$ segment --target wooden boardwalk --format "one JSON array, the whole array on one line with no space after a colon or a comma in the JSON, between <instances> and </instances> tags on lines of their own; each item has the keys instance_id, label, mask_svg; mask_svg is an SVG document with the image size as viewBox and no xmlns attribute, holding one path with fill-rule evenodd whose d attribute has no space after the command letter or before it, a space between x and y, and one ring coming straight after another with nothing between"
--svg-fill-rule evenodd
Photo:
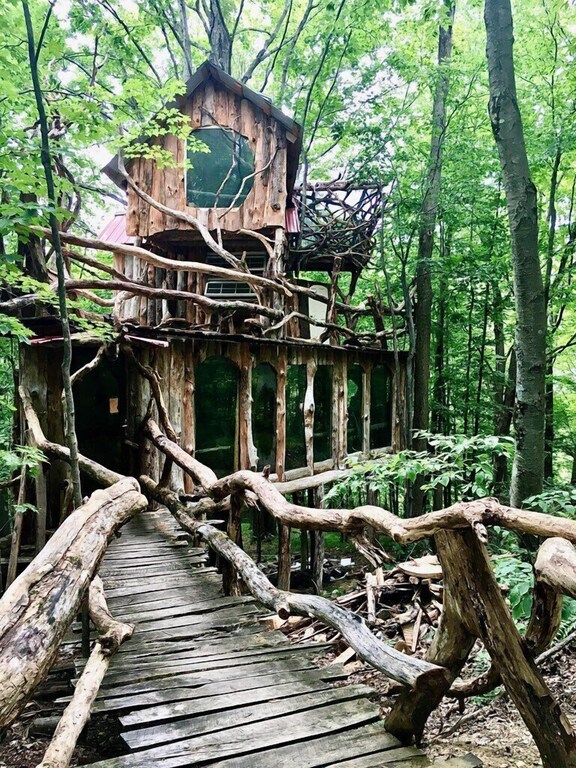
<instances>
[{"instance_id":1,"label":"wooden boardwalk","mask_svg":"<svg viewBox=\"0 0 576 768\"><path fill-rule=\"evenodd\" d=\"M363 685L334 687L333 682L346 676L339 667L317 668L312 661L323 648L317 643L293 645L278 631L268 630L258 622L263 613L250 597L222 597L220 575L204 565L204 551L192 548L169 514L161 510L140 515L109 548L101 569L110 608L116 618L136 624L136 632L114 657L96 701L95 711L118 714L122 727L122 737L131 751L127 755L91 764L93 768L175 768L179 766L212 766L220 768L305 768L336 766L343 768L418 768L429 764L419 749L402 747L383 727L373 690Z\"/></svg>"}]
</instances>

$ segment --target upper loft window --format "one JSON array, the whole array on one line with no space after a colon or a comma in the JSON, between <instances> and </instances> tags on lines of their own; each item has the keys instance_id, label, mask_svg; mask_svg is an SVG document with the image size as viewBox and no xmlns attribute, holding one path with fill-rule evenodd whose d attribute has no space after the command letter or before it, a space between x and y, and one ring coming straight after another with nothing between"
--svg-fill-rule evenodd
<instances>
[{"instance_id":1,"label":"upper loft window","mask_svg":"<svg viewBox=\"0 0 576 768\"><path fill-rule=\"evenodd\" d=\"M255 168L254 157L248 138L232 130L216 127L206 127L195 130L192 136L208 146L209 152L187 150L187 156L190 164L186 178L186 197L188 205L203 208L237 208L245 201L253 186Z\"/></svg>"}]
</instances>

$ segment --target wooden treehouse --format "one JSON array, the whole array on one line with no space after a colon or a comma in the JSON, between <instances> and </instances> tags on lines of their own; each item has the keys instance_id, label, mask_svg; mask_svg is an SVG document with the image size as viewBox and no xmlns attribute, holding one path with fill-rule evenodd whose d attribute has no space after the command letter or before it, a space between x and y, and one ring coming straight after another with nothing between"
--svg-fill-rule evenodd
<instances>
[{"instance_id":1,"label":"wooden treehouse","mask_svg":"<svg viewBox=\"0 0 576 768\"><path fill-rule=\"evenodd\" d=\"M77 382L75 391L80 448L85 454L118 470L158 476L160 457L155 449L140 450L139 429L151 399L149 381L141 375L140 365L155 371L180 445L222 476L240 468L269 469L281 481L342 467L347 456L394 450L404 444L404 355L385 349L390 332L374 321L374 308L354 308L350 302L359 275L370 256L372 233L381 211L381 189L373 186L352 189L341 183L297 187L302 128L261 96L210 63L204 63L187 84L186 94L173 104L190 121L190 140L169 134L147 140L174 159L168 164L140 156L124 162L117 155L103 171L127 193L127 210L108 223L99 239L124 249L115 253L110 286L119 288L112 311L122 338L116 357L109 355ZM41 341L23 349L22 382L30 389L49 438L62 440L59 388L51 385L59 376L57 332L38 319L37 333ZM90 340L75 347L74 366L77 370L93 356ZM191 492L192 484L177 468L171 477L176 486ZM99 287L98 281L69 281L69 290Z\"/></svg>"}]
</instances>

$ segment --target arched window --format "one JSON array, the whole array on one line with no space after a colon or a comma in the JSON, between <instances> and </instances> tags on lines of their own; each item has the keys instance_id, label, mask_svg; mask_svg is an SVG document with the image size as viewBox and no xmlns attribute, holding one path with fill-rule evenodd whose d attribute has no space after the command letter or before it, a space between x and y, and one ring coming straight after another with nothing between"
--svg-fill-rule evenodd
<instances>
[{"instance_id":1,"label":"arched window","mask_svg":"<svg viewBox=\"0 0 576 768\"><path fill-rule=\"evenodd\" d=\"M255 165L253 152L247 137L233 130L213 126L197 129L192 135L196 148L193 143L188 150L188 159L190 163L186 177L186 198L188 205L204 208L220 207L218 208L239 207L243 203L253 187ZM197 149L199 142L207 148L203 152Z\"/></svg>"},{"instance_id":2,"label":"arched window","mask_svg":"<svg viewBox=\"0 0 576 768\"><path fill-rule=\"evenodd\" d=\"M236 458L237 450L237 411L239 372L237 366L228 359L221 357L211 357L200 363L195 370L196 387L195 392L196 444L196 458L211 468L220 477L233 472L237 464Z\"/></svg>"},{"instance_id":3,"label":"arched window","mask_svg":"<svg viewBox=\"0 0 576 768\"><path fill-rule=\"evenodd\" d=\"M286 456L285 465L286 469L294 469L306 466L305 435L303 409L306 386L306 364L289 365L286 380Z\"/></svg>"},{"instance_id":4,"label":"arched window","mask_svg":"<svg viewBox=\"0 0 576 768\"><path fill-rule=\"evenodd\" d=\"M370 448L379 448L391 445L391 373L386 365L377 365L372 368L370 390L371 401L370 406Z\"/></svg>"},{"instance_id":5,"label":"arched window","mask_svg":"<svg viewBox=\"0 0 576 768\"><path fill-rule=\"evenodd\" d=\"M252 423L253 441L258 455L257 469L261 470L268 465L275 471L276 455L276 418L277 378L275 370L271 365L263 363L257 365L252 371Z\"/></svg>"},{"instance_id":6,"label":"arched window","mask_svg":"<svg viewBox=\"0 0 576 768\"><path fill-rule=\"evenodd\" d=\"M363 415L362 411L363 403L363 390L364 386L363 375L363 370L360 365L356 364L348 367L347 378L347 453L353 453L363 450Z\"/></svg>"},{"instance_id":7,"label":"arched window","mask_svg":"<svg viewBox=\"0 0 576 768\"><path fill-rule=\"evenodd\" d=\"M332 456L332 441L331 437L332 415L333 373L333 367L328 365L319 365L314 376L314 399L315 405L314 420L313 443L314 462L322 461L328 459Z\"/></svg>"}]
</instances>

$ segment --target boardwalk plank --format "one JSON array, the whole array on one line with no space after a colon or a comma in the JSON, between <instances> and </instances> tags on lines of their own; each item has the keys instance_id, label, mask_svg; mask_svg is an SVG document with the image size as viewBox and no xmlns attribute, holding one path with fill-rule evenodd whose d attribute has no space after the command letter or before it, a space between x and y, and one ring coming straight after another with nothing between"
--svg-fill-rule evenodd
<instances>
[{"instance_id":1,"label":"boardwalk plank","mask_svg":"<svg viewBox=\"0 0 576 768\"><path fill-rule=\"evenodd\" d=\"M135 656L114 659L109 668L109 674L125 671L145 669L149 667L157 667L162 659L168 664L179 664L185 661L196 663L205 662L222 663L238 659L238 650L231 649L227 651L223 649L219 654L216 648L208 649L204 647L199 649L183 650L170 654L162 653L151 656ZM260 657L265 657L272 660L288 655L292 657L296 656L293 649L290 645L280 644L267 647L242 648L242 657L256 660ZM307 655L317 655L329 647L329 644L310 644L302 646L301 650ZM84 663L77 666L83 667Z\"/></svg>"},{"instance_id":2,"label":"boardwalk plank","mask_svg":"<svg viewBox=\"0 0 576 768\"><path fill-rule=\"evenodd\" d=\"M340 760L336 762L332 762L325 768L379 768L384 765L390 768L422 768L431 764L419 749L412 747L399 747L391 750L379 751L368 755L360 756L345 760Z\"/></svg>"},{"instance_id":3,"label":"boardwalk plank","mask_svg":"<svg viewBox=\"0 0 576 768\"><path fill-rule=\"evenodd\" d=\"M167 689L178 685L184 687L196 687L208 683L234 679L240 677L255 677L269 673L313 669L314 667L308 660L301 658L292 659L287 658L274 661L268 661L248 667L226 667L187 675L167 673L164 678L147 681L140 681L121 686L115 685L108 689L106 678L96 698L109 698L142 693L149 691Z\"/></svg>"},{"instance_id":4,"label":"boardwalk plank","mask_svg":"<svg viewBox=\"0 0 576 768\"><path fill-rule=\"evenodd\" d=\"M381 752L385 750L395 750L400 747L400 742L393 736L385 731L383 723L379 721L371 724L355 728L351 727L343 732L308 739L301 743L261 751L256 755L237 756L210 764L211 768L282 768L293 763L300 768L318 768L325 766L328 762L333 763L375 752Z\"/></svg>"},{"instance_id":5,"label":"boardwalk plank","mask_svg":"<svg viewBox=\"0 0 576 768\"><path fill-rule=\"evenodd\" d=\"M265 647L273 645L290 643L285 636L277 632L262 632L261 627L250 625L239 630L222 632L213 630L190 641L186 640L176 640L171 642L159 641L147 642L138 649L138 656L157 654L164 651L168 654L186 648L193 650L205 648L209 656L208 651L218 652L219 646L224 651L231 647L236 650L240 648ZM120 648L115 658L120 659L123 653L127 654L127 644ZM134 655L134 649L131 649L130 656Z\"/></svg>"},{"instance_id":6,"label":"boardwalk plank","mask_svg":"<svg viewBox=\"0 0 576 768\"><path fill-rule=\"evenodd\" d=\"M323 734L334 732L365 723L372 722L378 718L378 710L374 705L364 699L342 702L299 713L231 728L217 734L211 733L92 764L92 768L149 768L156 764L166 768L178 768L182 766L195 766L229 757L256 752L267 747L297 742ZM254 760L255 768L259 764Z\"/></svg>"},{"instance_id":7,"label":"boardwalk plank","mask_svg":"<svg viewBox=\"0 0 576 768\"><path fill-rule=\"evenodd\" d=\"M326 680L347 677L342 671L327 674L332 670L320 670L316 668L300 670L292 668L284 671L274 671L268 674L248 677L244 676L219 682L207 683L194 687L188 687L176 681L171 688L167 688L114 698L107 698L95 703L93 711L106 712L132 710L133 715L142 710L137 708L168 705L174 702L197 701L207 697L222 695L230 695L235 692L240 691L255 690L261 687L277 686L287 683L317 679Z\"/></svg>"},{"instance_id":8,"label":"boardwalk plank","mask_svg":"<svg viewBox=\"0 0 576 768\"><path fill-rule=\"evenodd\" d=\"M127 611L124 615L128 617L132 623L136 622L142 624L168 617L175 617L180 615L195 614L201 614L205 615L221 609L255 602L254 598L250 596L246 596L238 597L234 596L232 597L218 597L197 602L191 602L189 598L187 602L181 602L177 601L168 605L164 604L164 607L156 606L152 609Z\"/></svg>"},{"instance_id":9,"label":"boardwalk plank","mask_svg":"<svg viewBox=\"0 0 576 768\"><path fill-rule=\"evenodd\" d=\"M372 691L365 686L345 686L341 688L329 689L304 694L286 699L273 699L263 704L257 703L222 711L209 713L177 721L126 732L122 737L132 749L137 750L191 737L197 737L204 734L230 730L234 728L273 718L283 719L287 715L313 709L337 702L362 699Z\"/></svg>"},{"instance_id":10,"label":"boardwalk plank","mask_svg":"<svg viewBox=\"0 0 576 768\"><path fill-rule=\"evenodd\" d=\"M177 720L187 717L196 717L203 714L212 713L261 702L282 699L301 693L307 693L328 689L328 682L318 676L310 677L284 684L267 685L259 688L254 688L232 692L228 690L217 695L191 700L160 705L133 712L120 718L121 724L127 728L132 728L172 720Z\"/></svg>"},{"instance_id":11,"label":"boardwalk plank","mask_svg":"<svg viewBox=\"0 0 576 768\"><path fill-rule=\"evenodd\" d=\"M141 681L149 681L160 678L182 674L189 675L198 672L235 667L244 667L256 664L268 664L271 659L269 654L251 657L247 657L243 654L238 654L234 657L228 657L223 660L215 660L211 658L168 661L161 661L148 665L135 665L134 670L124 669L116 671L112 670L106 675L105 686L122 685L136 677ZM274 656L274 660L279 659L288 659L293 660L294 656L289 648ZM301 658L312 659L319 654L314 650L300 653Z\"/></svg>"}]
</instances>

